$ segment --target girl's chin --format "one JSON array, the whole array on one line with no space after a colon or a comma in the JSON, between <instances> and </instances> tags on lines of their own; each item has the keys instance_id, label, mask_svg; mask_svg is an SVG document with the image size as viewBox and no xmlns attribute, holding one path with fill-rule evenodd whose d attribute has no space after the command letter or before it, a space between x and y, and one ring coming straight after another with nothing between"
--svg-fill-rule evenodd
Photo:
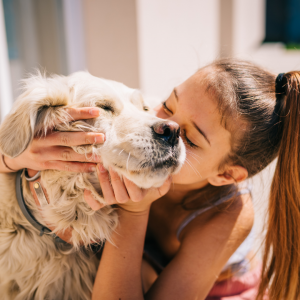
<instances>
[{"instance_id":1,"label":"girl's chin","mask_svg":"<svg viewBox=\"0 0 300 300\"><path fill-rule=\"evenodd\" d=\"M185 182L187 178L186 177L184 181L184 177L183 174L179 172L179 173L172 175L172 183L177 184L185 184Z\"/></svg>"},{"instance_id":2,"label":"girl's chin","mask_svg":"<svg viewBox=\"0 0 300 300\"><path fill-rule=\"evenodd\" d=\"M207 184L207 180L203 180L202 177L200 181L196 176L188 176L185 174L180 172L172 176L172 183L178 185L185 185L189 186L189 185L202 187Z\"/></svg>"},{"instance_id":3,"label":"girl's chin","mask_svg":"<svg viewBox=\"0 0 300 300\"><path fill-rule=\"evenodd\" d=\"M187 174L185 174L185 172L180 171L179 173L172 175L172 182L175 184L182 184L186 185L187 184L191 184L197 182L196 179L197 179L196 176L187 176Z\"/></svg>"}]
</instances>

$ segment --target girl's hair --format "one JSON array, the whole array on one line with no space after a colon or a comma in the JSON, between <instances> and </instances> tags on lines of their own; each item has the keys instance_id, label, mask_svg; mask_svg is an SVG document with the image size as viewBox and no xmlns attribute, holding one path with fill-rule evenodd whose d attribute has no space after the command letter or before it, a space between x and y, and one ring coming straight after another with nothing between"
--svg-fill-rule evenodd
<instances>
[{"instance_id":1,"label":"girl's hair","mask_svg":"<svg viewBox=\"0 0 300 300\"><path fill-rule=\"evenodd\" d=\"M239 165L246 168L250 177L264 169L272 160L278 156L277 165L271 189L269 204L269 216L264 253L262 278L258 296L258 300L263 298L264 293L268 290L269 299L291 300L298 299L300 292L300 227L300 185L300 72L290 72L283 75L283 95L275 95L275 75L249 62L233 59L221 59L200 70L204 75L204 83L207 91L218 101L224 124L232 133L232 147L231 152L222 163L220 168L227 164Z\"/></svg>"}]
</instances>

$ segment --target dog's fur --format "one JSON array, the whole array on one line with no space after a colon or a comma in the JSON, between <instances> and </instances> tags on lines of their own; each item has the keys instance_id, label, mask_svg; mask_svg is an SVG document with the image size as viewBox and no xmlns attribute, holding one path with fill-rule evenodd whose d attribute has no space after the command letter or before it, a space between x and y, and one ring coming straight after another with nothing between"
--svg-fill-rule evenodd
<instances>
[{"instance_id":1,"label":"dog's fur","mask_svg":"<svg viewBox=\"0 0 300 300\"><path fill-rule=\"evenodd\" d=\"M94 77L85 72L78 72L68 77L58 76L46 77L38 74L24 81L24 92L15 103L12 111L6 118L0 128L0 151L7 156L15 157L21 154L35 137L43 138L49 129L63 131L89 131L106 133L106 142L102 145L86 145L71 147L78 153L85 154L90 157L96 154L101 156L105 167L111 167L121 175L124 175L142 188L159 187L169 175L179 170L185 158L185 151L181 137L176 145L170 145L162 139L157 138L153 132L153 126L164 121L145 111L145 105L140 93L119 83ZM83 189L88 189L99 202L105 203L96 174L92 173L87 174L62 171L46 170L41 173L41 183L46 189L51 203L38 209L26 181L23 177L23 192L26 204L35 218L42 224L54 226L56 232L72 228L71 245L56 244L51 235L39 236L38 232L24 217L17 203L15 189L15 173L7 174L0 174L0 283L1 299L7 300L46 299L64 300L90 299L94 279L98 264L98 257L94 255L89 246L91 242L104 242L116 227L118 222L117 212L111 206L106 206L100 210L94 212L83 199ZM101 111L100 117L88 120L69 122L65 107L99 107Z\"/></svg>"}]
</instances>

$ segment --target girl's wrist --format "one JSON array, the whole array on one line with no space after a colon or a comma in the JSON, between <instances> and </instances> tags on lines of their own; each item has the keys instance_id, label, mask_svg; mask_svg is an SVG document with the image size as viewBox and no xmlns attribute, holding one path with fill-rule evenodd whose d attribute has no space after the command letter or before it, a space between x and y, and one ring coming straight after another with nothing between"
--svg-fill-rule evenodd
<instances>
[{"instance_id":1,"label":"girl's wrist","mask_svg":"<svg viewBox=\"0 0 300 300\"><path fill-rule=\"evenodd\" d=\"M124 215L124 216L137 217L148 217L149 215L150 209L150 205L149 208L142 210L138 211L140 210L135 211L133 210L129 210L123 207L124 206L117 205L117 207L119 210L119 216Z\"/></svg>"},{"instance_id":2,"label":"girl's wrist","mask_svg":"<svg viewBox=\"0 0 300 300\"><path fill-rule=\"evenodd\" d=\"M9 158L9 157L2 154L1 153L1 157L2 165L3 167L6 172L16 172L20 169L22 169L15 163L15 159Z\"/></svg>"}]
</instances>

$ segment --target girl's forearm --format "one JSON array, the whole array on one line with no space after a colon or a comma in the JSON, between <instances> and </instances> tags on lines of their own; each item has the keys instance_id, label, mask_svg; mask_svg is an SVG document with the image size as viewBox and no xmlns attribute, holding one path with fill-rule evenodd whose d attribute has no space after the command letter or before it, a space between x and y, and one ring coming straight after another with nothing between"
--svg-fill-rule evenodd
<instances>
[{"instance_id":1,"label":"girl's forearm","mask_svg":"<svg viewBox=\"0 0 300 300\"><path fill-rule=\"evenodd\" d=\"M144 300L142 288L141 273L141 268L143 249L146 229L148 220L149 210L139 213L134 213L119 209L119 225L116 230L112 235L112 242L106 241L95 281L92 298L93 300L100 299L111 300L109 299L136 300Z\"/></svg>"}]
</instances>

